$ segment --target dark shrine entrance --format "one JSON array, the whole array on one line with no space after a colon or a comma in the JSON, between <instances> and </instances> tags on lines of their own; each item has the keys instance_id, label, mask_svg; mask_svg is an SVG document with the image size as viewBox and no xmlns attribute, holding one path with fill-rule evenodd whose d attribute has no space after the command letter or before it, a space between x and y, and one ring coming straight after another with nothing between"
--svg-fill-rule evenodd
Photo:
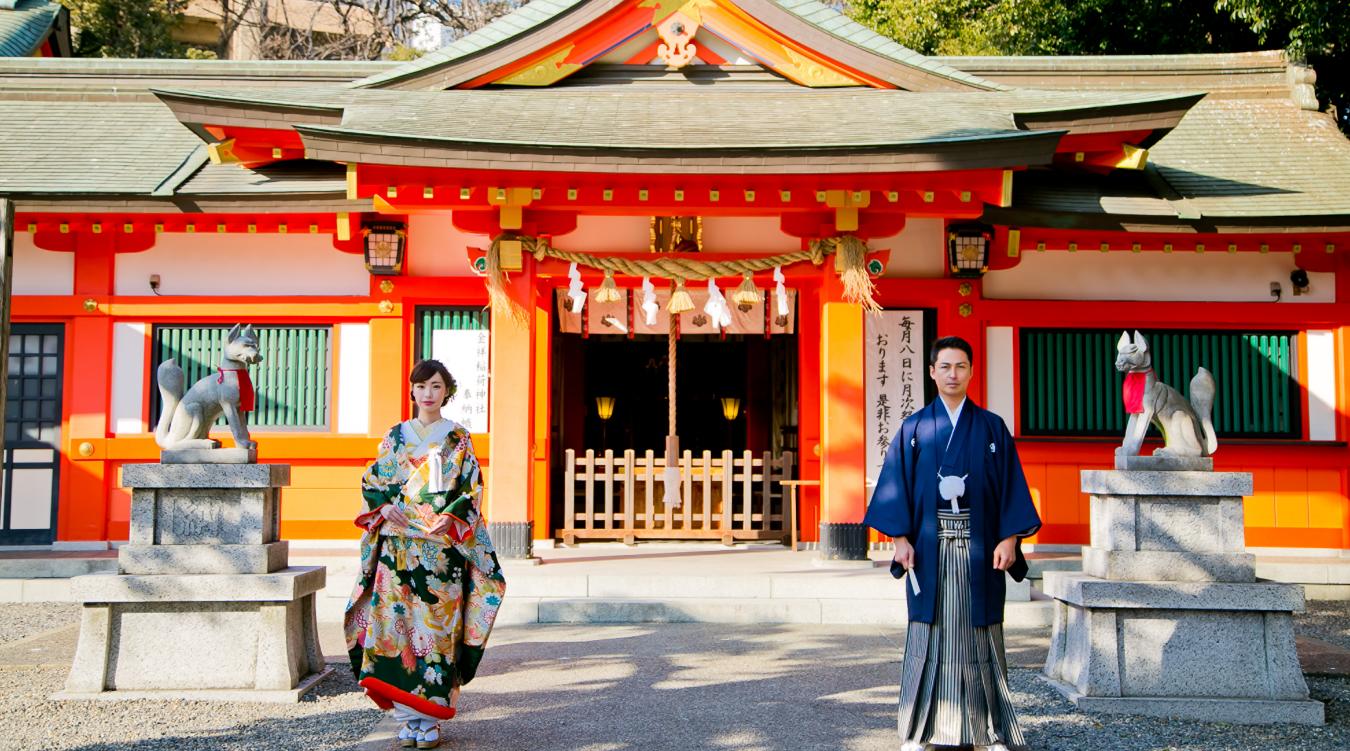
<instances>
[{"instance_id":1,"label":"dark shrine entrance","mask_svg":"<svg viewBox=\"0 0 1350 751\"><path fill-rule=\"evenodd\" d=\"M576 539L719 539L725 542L749 539L781 539L790 533L780 480L792 479L797 442L797 337L793 335L689 335L678 338L676 356L676 422L680 442L681 504L664 504L664 453L668 424L668 336L591 336L557 333L553 345L553 433L554 457L553 518L561 521L554 532L568 543Z\"/></svg>"}]
</instances>

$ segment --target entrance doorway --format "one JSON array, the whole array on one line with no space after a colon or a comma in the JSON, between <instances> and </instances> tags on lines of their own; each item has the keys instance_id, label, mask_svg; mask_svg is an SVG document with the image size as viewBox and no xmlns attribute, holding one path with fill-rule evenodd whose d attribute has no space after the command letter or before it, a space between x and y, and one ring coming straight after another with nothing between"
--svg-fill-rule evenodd
<instances>
[{"instance_id":1,"label":"entrance doorway","mask_svg":"<svg viewBox=\"0 0 1350 751\"><path fill-rule=\"evenodd\" d=\"M677 340L676 423L681 452L678 458L682 492L678 506L664 503L665 442L668 429L668 336L585 336L557 333L553 348L553 425L554 465L552 518L559 520L555 533L567 543L579 539L712 539L722 540L781 539L791 534L781 481L793 478L797 437L797 340L795 335L688 335Z\"/></svg>"},{"instance_id":2,"label":"entrance doorway","mask_svg":"<svg viewBox=\"0 0 1350 751\"><path fill-rule=\"evenodd\" d=\"M44 545L53 542L57 515L60 433L62 412L61 391L64 329L60 324L13 324L11 328L7 393L5 409L3 471L0 475L0 545Z\"/></svg>"}]
</instances>

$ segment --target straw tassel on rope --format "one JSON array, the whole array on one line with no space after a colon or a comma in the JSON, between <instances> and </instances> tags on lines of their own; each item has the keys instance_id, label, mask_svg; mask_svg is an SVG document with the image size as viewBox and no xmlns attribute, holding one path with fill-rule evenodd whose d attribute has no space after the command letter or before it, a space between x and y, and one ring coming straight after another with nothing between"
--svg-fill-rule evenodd
<instances>
[{"instance_id":1,"label":"straw tassel on rope","mask_svg":"<svg viewBox=\"0 0 1350 751\"><path fill-rule=\"evenodd\" d=\"M492 242L486 256L486 284L491 308L500 313L504 313L520 325L529 325L529 316L527 312L509 293L507 289L505 275L501 262L501 244L504 239L515 239L504 236L497 236Z\"/></svg>"}]
</instances>

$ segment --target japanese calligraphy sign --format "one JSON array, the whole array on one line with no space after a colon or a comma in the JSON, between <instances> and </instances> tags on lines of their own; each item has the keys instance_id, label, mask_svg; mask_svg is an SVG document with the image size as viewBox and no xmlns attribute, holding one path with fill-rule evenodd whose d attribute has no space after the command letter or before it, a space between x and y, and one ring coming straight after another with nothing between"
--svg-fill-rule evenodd
<instances>
[{"instance_id":1,"label":"japanese calligraphy sign","mask_svg":"<svg viewBox=\"0 0 1350 751\"><path fill-rule=\"evenodd\" d=\"M864 372L865 376L867 476L869 500L892 437L897 434L903 419L925 406L926 353L924 347L924 312L919 310L886 310L878 314L865 316Z\"/></svg>"},{"instance_id":2,"label":"japanese calligraphy sign","mask_svg":"<svg viewBox=\"0 0 1350 751\"><path fill-rule=\"evenodd\" d=\"M486 330L438 330L433 332L431 356L444 364L457 383L457 395L442 410L442 416L460 423L474 433L488 432L488 388L490 331Z\"/></svg>"}]
</instances>

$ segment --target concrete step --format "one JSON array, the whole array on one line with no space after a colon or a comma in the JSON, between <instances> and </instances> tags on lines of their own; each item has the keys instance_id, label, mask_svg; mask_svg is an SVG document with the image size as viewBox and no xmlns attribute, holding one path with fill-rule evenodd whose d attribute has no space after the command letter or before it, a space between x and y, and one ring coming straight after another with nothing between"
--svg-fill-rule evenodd
<instances>
[{"instance_id":1,"label":"concrete step","mask_svg":"<svg viewBox=\"0 0 1350 751\"><path fill-rule=\"evenodd\" d=\"M14 557L0 558L0 580L9 579L62 579L94 573L117 572L118 558L106 556L94 557Z\"/></svg>"},{"instance_id":2,"label":"concrete step","mask_svg":"<svg viewBox=\"0 0 1350 751\"><path fill-rule=\"evenodd\" d=\"M608 624L631 623L777 623L891 625L903 624L908 618L905 600L860 600L805 598L759 599L705 598L677 598L657 600L590 598L508 598L499 615L500 624ZM1053 616L1052 601L1036 600L1027 602L1008 602L1005 611L1005 625L1009 628L1049 628Z\"/></svg>"}]
</instances>

